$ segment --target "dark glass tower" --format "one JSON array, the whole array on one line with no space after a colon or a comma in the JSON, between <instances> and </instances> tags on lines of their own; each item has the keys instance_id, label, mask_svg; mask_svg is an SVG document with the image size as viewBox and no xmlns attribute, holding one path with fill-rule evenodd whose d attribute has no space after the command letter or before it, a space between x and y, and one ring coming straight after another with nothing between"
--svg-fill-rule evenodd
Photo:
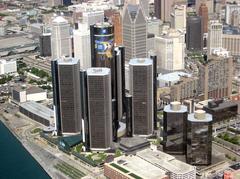
<instances>
[{"instance_id":1,"label":"dark glass tower","mask_svg":"<svg viewBox=\"0 0 240 179\"><path fill-rule=\"evenodd\" d=\"M153 101L154 105L153 103L154 109L153 119L154 123L154 129L157 130L157 84L158 86L157 82L157 78L158 74L157 73L157 57L155 53L150 53L150 57L153 61Z\"/></svg>"},{"instance_id":2,"label":"dark glass tower","mask_svg":"<svg viewBox=\"0 0 240 179\"><path fill-rule=\"evenodd\" d=\"M126 136L128 137L132 137L133 135L133 126L132 122L133 124L132 117L132 96L128 94L126 94L125 105L126 103Z\"/></svg>"},{"instance_id":3,"label":"dark glass tower","mask_svg":"<svg viewBox=\"0 0 240 179\"><path fill-rule=\"evenodd\" d=\"M40 56L47 57L47 56L51 56L51 34L49 33L44 33L39 36L40 50Z\"/></svg>"},{"instance_id":4,"label":"dark glass tower","mask_svg":"<svg viewBox=\"0 0 240 179\"><path fill-rule=\"evenodd\" d=\"M188 115L187 132L187 152L186 159L187 163L191 164L192 165L209 165L211 164L212 154L212 115L206 113L205 111L201 110L197 110L194 115L194 113Z\"/></svg>"},{"instance_id":5,"label":"dark glass tower","mask_svg":"<svg viewBox=\"0 0 240 179\"><path fill-rule=\"evenodd\" d=\"M80 82L79 67L79 60L72 58L62 58L52 62L53 86L54 92L54 100L56 123L56 128L58 133L69 134L76 133L80 133L82 128L82 124L81 99Z\"/></svg>"},{"instance_id":6,"label":"dark glass tower","mask_svg":"<svg viewBox=\"0 0 240 179\"><path fill-rule=\"evenodd\" d=\"M112 108L111 85L111 73L109 68L89 68L87 71L87 79L88 109L89 127L90 145L91 150L106 150L112 147Z\"/></svg>"},{"instance_id":7,"label":"dark glass tower","mask_svg":"<svg viewBox=\"0 0 240 179\"><path fill-rule=\"evenodd\" d=\"M187 50L194 51L202 51L203 47L203 31L202 18L200 16L192 15L188 17L187 18L187 25L186 40Z\"/></svg>"},{"instance_id":8,"label":"dark glass tower","mask_svg":"<svg viewBox=\"0 0 240 179\"><path fill-rule=\"evenodd\" d=\"M59 135L61 135L62 131L61 133L61 126L60 109L59 94L59 90L58 86L59 88L58 77L58 67L57 60L52 60L51 63L52 82L53 90L53 103L55 115L55 127L58 134Z\"/></svg>"},{"instance_id":9,"label":"dark glass tower","mask_svg":"<svg viewBox=\"0 0 240 179\"><path fill-rule=\"evenodd\" d=\"M188 114L187 107L180 104L180 102L172 102L172 103L164 107L163 118L163 151L169 154L177 154L182 155L186 153L186 140L187 120L187 116Z\"/></svg>"}]
</instances>

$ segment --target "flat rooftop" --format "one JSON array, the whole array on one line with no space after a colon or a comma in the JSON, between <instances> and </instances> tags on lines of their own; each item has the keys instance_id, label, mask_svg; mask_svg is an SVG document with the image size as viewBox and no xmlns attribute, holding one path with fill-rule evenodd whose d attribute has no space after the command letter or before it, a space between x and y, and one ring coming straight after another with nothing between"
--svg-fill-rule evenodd
<instances>
[{"instance_id":1,"label":"flat rooftop","mask_svg":"<svg viewBox=\"0 0 240 179\"><path fill-rule=\"evenodd\" d=\"M167 170L173 173L180 174L184 174L195 171L196 169L194 166L187 164L176 159L175 157L163 152L156 150L158 151L154 151L150 149L147 149L137 152L137 156L143 159L156 166L158 166Z\"/></svg>"},{"instance_id":2,"label":"flat rooftop","mask_svg":"<svg viewBox=\"0 0 240 179\"><path fill-rule=\"evenodd\" d=\"M182 72L178 71L180 72L176 72L168 73L163 75L159 75L158 78L158 80L167 81L176 82L174 81L179 81L181 76L184 76L191 77L191 74L186 73Z\"/></svg>"},{"instance_id":3,"label":"flat rooftop","mask_svg":"<svg viewBox=\"0 0 240 179\"><path fill-rule=\"evenodd\" d=\"M227 108L237 106L239 105L235 102L233 101L225 101L221 103L216 107L211 108L207 105L206 105L203 107L211 110L216 111Z\"/></svg>"},{"instance_id":4,"label":"flat rooftop","mask_svg":"<svg viewBox=\"0 0 240 179\"><path fill-rule=\"evenodd\" d=\"M22 36L17 36L19 37L12 37L8 38L0 39L0 49L11 48L11 47L22 46L29 44L31 44L36 43L32 40Z\"/></svg>"},{"instance_id":5,"label":"flat rooftop","mask_svg":"<svg viewBox=\"0 0 240 179\"><path fill-rule=\"evenodd\" d=\"M125 147L130 148L138 146L144 144L149 144L149 142L147 141L148 140L143 138L136 136L132 137L127 137L121 138L120 145L124 146Z\"/></svg>"},{"instance_id":6,"label":"flat rooftop","mask_svg":"<svg viewBox=\"0 0 240 179\"><path fill-rule=\"evenodd\" d=\"M53 119L54 115L54 111L51 109L39 103L33 101L29 101L27 102L21 103L20 106L21 107L28 111L45 119L51 121Z\"/></svg>"},{"instance_id":7,"label":"flat rooftop","mask_svg":"<svg viewBox=\"0 0 240 179\"><path fill-rule=\"evenodd\" d=\"M90 76L104 76L110 74L110 69L108 68L99 68L95 67L97 68L91 68L87 69L87 75Z\"/></svg>"},{"instance_id":8,"label":"flat rooftop","mask_svg":"<svg viewBox=\"0 0 240 179\"><path fill-rule=\"evenodd\" d=\"M154 64L153 63L152 59L148 58L133 58L135 59L131 59L129 63L129 65L138 66L146 66Z\"/></svg>"},{"instance_id":9,"label":"flat rooftop","mask_svg":"<svg viewBox=\"0 0 240 179\"><path fill-rule=\"evenodd\" d=\"M160 179L165 177L166 175L166 171L156 166L155 166L148 162L143 159L139 158L138 156L130 155L128 156L122 156L115 159L114 158L114 162L109 164L107 164L111 166L115 169L117 169L119 170L123 172L124 171L125 175L127 175L134 174L143 179ZM119 169L118 168L118 166L122 167ZM124 169L122 170L120 169Z\"/></svg>"}]
</instances>

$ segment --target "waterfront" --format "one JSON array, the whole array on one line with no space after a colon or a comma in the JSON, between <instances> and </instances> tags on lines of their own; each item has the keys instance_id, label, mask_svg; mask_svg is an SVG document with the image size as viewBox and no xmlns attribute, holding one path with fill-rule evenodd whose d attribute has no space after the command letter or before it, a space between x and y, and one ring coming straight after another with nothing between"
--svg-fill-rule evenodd
<instances>
[{"instance_id":1,"label":"waterfront","mask_svg":"<svg viewBox=\"0 0 240 179\"><path fill-rule=\"evenodd\" d=\"M13 178L36 179L51 179L48 175L37 162L28 152L23 146L15 137L5 126L0 120L0 155L1 155L0 172L1 178L9 179Z\"/></svg>"}]
</instances>

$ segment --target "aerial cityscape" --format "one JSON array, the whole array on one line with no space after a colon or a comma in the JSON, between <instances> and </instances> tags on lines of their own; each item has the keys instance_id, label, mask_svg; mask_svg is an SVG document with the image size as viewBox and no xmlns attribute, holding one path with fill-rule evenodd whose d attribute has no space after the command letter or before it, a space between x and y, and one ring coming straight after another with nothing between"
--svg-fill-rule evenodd
<instances>
[{"instance_id":1,"label":"aerial cityscape","mask_svg":"<svg viewBox=\"0 0 240 179\"><path fill-rule=\"evenodd\" d=\"M30 0L0 0L0 160L0 179L168 179L240 179L240 0Z\"/></svg>"}]
</instances>

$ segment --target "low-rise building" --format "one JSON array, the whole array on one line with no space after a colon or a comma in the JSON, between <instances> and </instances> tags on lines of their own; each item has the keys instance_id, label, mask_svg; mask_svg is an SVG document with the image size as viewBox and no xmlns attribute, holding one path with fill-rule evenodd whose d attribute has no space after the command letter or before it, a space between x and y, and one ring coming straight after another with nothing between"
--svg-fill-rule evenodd
<instances>
[{"instance_id":1,"label":"low-rise building","mask_svg":"<svg viewBox=\"0 0 240 179\"><path fill-rule=\"evenodd\" d=\"M54 123L54 114L53 110L39 103L33 101L29 101L27 102L21 103L19 107L19 111L23 114L35 121L40 123L46 126L48 126Z\"/></svg>"},{"instance_id":2,"label":"low-rise building","mask_svg":"<svg viewBox=\"0 0 240 179\"><path fill-rule=\"evenodd\" d=\"M17 65L16 60L13 60L7 61L3 59L1 59L0 62L0 75L9 74L9 73L13 73L17 72Z\"/></svg>"},{"instance_id":3,"label":"low-rise building","mask_svg":"<svg viewBox=\"0 0 240 179\"><path fill-rule=\"evenodd\" d=\"M203 111L204 109L207 113L212 114L213 118L213 122L220 122L232 118L230 117L235 117L238 113L238 104L236 102L230 101L217 100L213 101L209 101L207 105L203 106Z\"/></svg>"},{"instance_id":4,"label":"low-rise building","mask_svg":"<svg viewBox=\"0 0 240 179\"><path fill-rule=\"evenodd\" d=\"M136 155L127 155L116 158L111 163L105 163L104 168L104 174L107 178L112 179L132 179L136 178L149 179L187 179L185 178L192 179L196 179L196 169L195 167L185 163L178 160L174 157L163 152L156 150L146 149L136 153Z\"/></svg>"},{"instance_id":5,"label":"low-rise building","mask_svg":"<svg viewBox=\"0 0 240 179\"><path fill-rule=\"evenodd\" d=\"M25 88L20 86L16 86L12 91L12 99L15 101L20 103L28 101L42 101L47 99L47 92L44 90L40 88L34 86L29 88Z\"/></svg>"}]
</instances>

